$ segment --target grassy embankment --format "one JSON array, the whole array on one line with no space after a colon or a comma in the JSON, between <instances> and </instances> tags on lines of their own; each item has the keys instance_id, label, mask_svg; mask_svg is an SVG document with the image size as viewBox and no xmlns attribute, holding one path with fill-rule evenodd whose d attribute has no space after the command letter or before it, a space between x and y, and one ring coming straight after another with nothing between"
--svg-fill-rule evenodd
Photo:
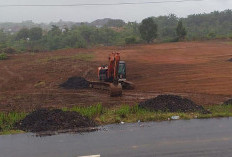
<instances>
[{"instance_id":1,"label":"grassy embankment","mask_svg":"<svg viewBox=\"0 0 232 157\"><path fill-rule=\"evenodd\" d=\"M136 122L140 120L141 122L152 121L164 121L170 119L171 116L180 116L180 119L187 119L185 120L196 118L200 119L203 118L229 117L232 117L232 105L224 106L220 105L210 106L205 108L209 110L213 113L211 114L202 114L197 112L193 113L180 113L158 112L153 112L142 109L137 106L138 105L134 106L123 105L119 107L109 108L105 108L100 104L88 107L78 107L78 106L71 108L63 108L64 111L75 111L80 113L83 115L93 119L101 125L116 123L120 123L121 121L126 122ZM13 112L15 113L0 113L0 134L4 134L19 133L23 131L18 130L14 130L13 126L15 122L19 121L24 118L27 114L28 113L17 113Z\"/></svg>"}]
</instances>

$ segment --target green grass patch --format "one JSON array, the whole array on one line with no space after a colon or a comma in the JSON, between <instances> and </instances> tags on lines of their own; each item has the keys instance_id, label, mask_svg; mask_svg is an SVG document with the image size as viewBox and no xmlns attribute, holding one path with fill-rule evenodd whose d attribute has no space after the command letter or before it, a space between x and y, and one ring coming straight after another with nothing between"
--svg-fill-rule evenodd
<instances>
[{"instance_id":1,"label":"green grass patch","mask_svg":"<svg viewBox=\"0 0 232 157\"><path fill-rule=\"evenodd\" d=\"M68 56L52 56L40 59L38 62L41 63L55 62L59 61L63 59L69 59L75 61L81 60L82 61L91 61L94 57L95 56L91 53L79 53L79 54Z\"/></svg>"},{"instance_id":2,"label":"green grass patch","mask_svg":"<svg viewBox=\"0 0 232 157\"><path fill-rule=\"evenodd\" d=\"M0 135L4 135L15 134L26 133L24 131L18 130L2 130L4 131L0 132Z\"/></svg>"},{"instance_id":3,"label":"green grass patch","mask_svg":"<svg viewBox=\"0 0 232 157\"><path fill-rule=\"evenodd\" d=\"M225 117L232 117L232 105L217 105L213 106L204 107L207 109L211 112L213 113L211 114L201 114L197 117L200 118L210 118Z\"/></svg>"},{"instance_id":4,"label":"green grass patch","mask_svg":"<svg viewBox=\"0 0 232 157\"><path fill-rule=\"evenodd\" d=\"M8 58L6 53L0 53L0 60L6 60Z\"/></svg>"},{"instance_id":5,"label":"green grass patch","mask_svg":"<svg viewBox=\"0 0 232 157\"><path fill-rule=\"evenodd\" d=\"M12 112L10 113L0 113L0 134L8 132L14 129L14 124L19 121L26 117L27 114L25 113L20 113Z\"/></svg>"},{"instance_id":6,"label":"green grass patch","mask_svg":"<svg viewBox=\"0 0 232 157\"><path fill-rule=\"evenodd\" d=\"M195 115L194 114L186 113L178 113L160 112L156 112L148 111L144 109L139 108L138 105L132 106L126 105L122 105L122 106L112 109L105 109L105 112L96 119L100 124L107 124L123 122L129 122L127 123L142 121L140 122L153 121L162 121L170 119L172 116L176 116L177 115L181 117L181 119L189 119L194 118Z\"/></svg>"},{"instance_id":7,"label":"green grass patch","mask_svg":"<svg viewBox=\"0 0 232 157\"><path fill-rule=\"evenodd\" d=\"M72 59L77 60L89 61L93 59L94 57L94 55L93 54L89 54L81 53L79 54L78 54L72 57Z\"/></svg>"},{"instance_id":8,"label":"green grass patch","mask_svg":"<svg viewBox=\"0 0 232 157\"><path fill-rule=\"evenodd\" d=\"M69 109L67 108L63 108L63 111L74 111L79 113L84 116L86 116L90 118L94 118L101 115L102 113L103 115L103 106L101 104L97 104L97 105L90 106L88 107L84 107L76 106Z\"/></svg>"}]
</instances>

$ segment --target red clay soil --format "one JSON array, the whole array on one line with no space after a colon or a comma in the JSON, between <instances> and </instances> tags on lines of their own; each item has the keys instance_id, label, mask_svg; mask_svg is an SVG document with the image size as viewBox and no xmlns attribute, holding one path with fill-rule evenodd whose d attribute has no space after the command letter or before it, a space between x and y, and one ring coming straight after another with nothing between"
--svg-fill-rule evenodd
<instances>
[{"instance_id":1,"label":"red clay soil","mask_svg":"<svg viewBox=\"0 0 232 157\"><path fill-rule=\"evenodd\" d=\"M189 98L200 105L210 105L219 104L232 97L232 63L227 61L232 57L232 41L211 41L209 42L186 42L143 45L137 45L122 47L101 47L93 49L77 49L61 50L52 52L29 54L31 53L17 54L10 55L8 60L0 61L0 111L13 111L11 110L29 111L39 108L52 108L71 107L77 105L92 105L100 102L106 106L110 106L122 104L134 104L146 99L154 97L161 94L171 94L180 95ZM87 89L69 90L58 87L71 77L76 76L84 77L88 80L97 80L97 66L107 64L108 54L114 51L121 51L121 59L127 61L127 79L136 84L136 89L132 91L123 91L123 96L118 98L111 98L106 91ZM80 54L85 54L94 56L94 58L89 60L84 57L76 57Z\"/></svg>"}]
</instances>

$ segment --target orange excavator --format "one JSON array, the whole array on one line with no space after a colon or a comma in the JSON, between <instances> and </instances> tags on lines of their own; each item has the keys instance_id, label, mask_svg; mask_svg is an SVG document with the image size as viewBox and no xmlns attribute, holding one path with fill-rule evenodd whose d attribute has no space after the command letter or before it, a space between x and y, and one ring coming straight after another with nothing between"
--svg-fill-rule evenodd
<instances>
[{"instance_id":1,"label":"orange excavator","mask_svg":"<svg viewBox=\"0 0 232 157\"><path fill-rule=\"evenodd\" d=\"M122 89L134 89L134 84L126 80L126 65L125 61L121 61L120 58L120 53L118 52L113 52L115 53L111 53L108 59L109 60L109 64L105 66L98 67L98 76L99 82L91 82L91 86L94 88L108 89L110 92L110 96L114 96L113 97L122 95Z\"/></svg>"}]
</instances>

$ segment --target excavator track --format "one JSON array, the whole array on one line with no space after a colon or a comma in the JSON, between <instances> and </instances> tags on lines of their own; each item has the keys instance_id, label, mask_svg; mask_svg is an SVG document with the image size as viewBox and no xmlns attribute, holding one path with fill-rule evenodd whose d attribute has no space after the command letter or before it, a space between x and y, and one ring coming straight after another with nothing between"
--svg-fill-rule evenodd
<instances>
[{"instance_id":1,"label":"excavator track","mask_svg":"<svg viewBox=\"0 0 232 157\"><path fill-rule=\"evenodd\" d=\"M107 82L90 82L90 87L96 89L105 90L109 91L111 97L115 97L122 96L122 87L121 83L115 84Z\"/></svg>"},{"instance_id":2,"label":"excavator track","mask_svg":"<svg viewBox=\"0 0 232 157\"><path fill-rule=\"evenodd\" d=\"M106 82L101 82L94 81L90 82L90 87L96 89L102 90L106 90L109 91L111 97L115 97L122 96L122 91L123 89L127 90L131 90L135 88L134 84L132 82L126 81L121 81L117 84Z\"/></svg>"},{"instance_id":3,"label":"excavator track","mask_svg":"<svg viewBox=\"0 0 232 157\"><path fill-rule=\"evenodd\" d=\"M121 83L122 87L122 89L127 90L131 90L135 89L135 86L132 82L128 81L118 81Z\"/></svg>"},{"instance_id":4,"label":"excavator track","mask_svg":"<svg viewBox=\"0 0 232 157\"><path fill-rule=\"evenodd\" d=\"M109 82L101 82L93 81L91 82L90 83L90 87L96 89L105 90L109 90L110 84Z\"/></svg>"}]
</instances>

